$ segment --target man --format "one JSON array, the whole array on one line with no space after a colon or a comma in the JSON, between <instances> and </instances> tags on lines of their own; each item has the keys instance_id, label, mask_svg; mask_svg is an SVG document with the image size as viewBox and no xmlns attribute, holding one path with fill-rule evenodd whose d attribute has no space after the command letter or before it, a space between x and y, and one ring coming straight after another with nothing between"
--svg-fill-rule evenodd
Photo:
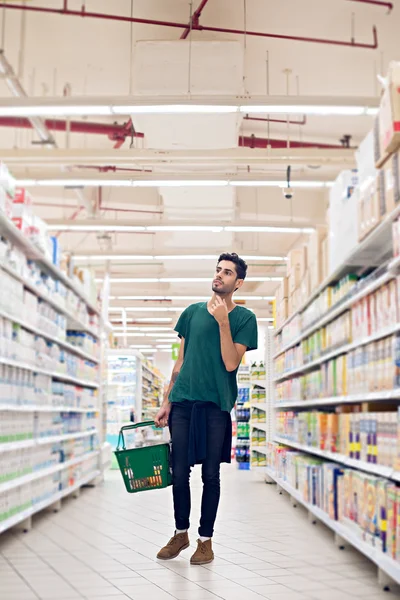
<instances>
[{"instance_id":1,"label":"man","mask_svg":"<svg viewBox=\"0 0 400 600\"><path fill-rule=\"evenodd\" d=\"M171 382L155 421L158 426L165 426L169 423L172 445L173 493L176 533L156 557L163 560L173 559L190 545L188 534L191 503L189 480L191 467L201 462L203 487L198 545L190 564L199 565L210 563L214 558L211 541L220 497L220 462L230 462L232 430L230 414L237 398L237 387L236 374L244 353L257 347L257 325L254 313L234 303L232 299L234 292L241 288L246 277L247 265L237 254L224 253L219 258L212 286L213 296L209 301L191 305L182 314L175 328L181 340L179 356L172 373Z\"/></svg>"}]
</instances>

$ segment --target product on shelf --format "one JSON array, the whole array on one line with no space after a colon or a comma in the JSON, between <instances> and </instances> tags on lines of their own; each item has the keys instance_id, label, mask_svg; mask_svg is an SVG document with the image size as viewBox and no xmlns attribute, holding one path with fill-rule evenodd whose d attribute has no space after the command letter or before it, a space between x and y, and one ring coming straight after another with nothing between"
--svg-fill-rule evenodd
<instances>
[{"instance_id":1,"label":"product on shelf","mask_svg":"<svg viewBox=\"0 0 400 600\"><path fill-rule=\"evenodd\" d=\"M360 412L359 407L353 406L353 412L343 412L339 413L322 411L304 412L285 411L277 412L276 421L276 432L278 436L292 442L320 450L336 453L349 458L398 470L400 466L398 456L400 445L400 411L383 412Z\"/></svg>"}]
</instances>

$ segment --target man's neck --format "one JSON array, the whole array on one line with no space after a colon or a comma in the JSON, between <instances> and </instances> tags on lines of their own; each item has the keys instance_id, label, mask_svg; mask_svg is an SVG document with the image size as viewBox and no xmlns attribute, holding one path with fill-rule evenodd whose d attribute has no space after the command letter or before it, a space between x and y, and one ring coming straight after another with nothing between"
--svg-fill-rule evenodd
<instances>
[{"instance_id":1,"label":"man's neck","mask_svg":"<svg viewBox=\"0 0 400 600\"><path fill-rule=\"evenodd\" d=\"M226 302L228 309L229 312L233 310L235 308L236 304L232 301L233 294L225 295L217 294L214 292L208 304L214 304L217 296Z\"/></svg>"}]
</instances>

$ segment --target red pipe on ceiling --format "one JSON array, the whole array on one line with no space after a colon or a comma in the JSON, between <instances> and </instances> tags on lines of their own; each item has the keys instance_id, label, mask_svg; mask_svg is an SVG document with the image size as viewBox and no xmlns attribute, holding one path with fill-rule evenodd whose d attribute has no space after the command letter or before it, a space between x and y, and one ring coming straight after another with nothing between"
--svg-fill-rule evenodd
<instances>
[{"instance_id":1,"label":"red pipe on ceiling","mask_svg":"<svg viewBox=\"0 0 400 600\"><path fill-rule=\"evenodd\" d=\"M379 0L349 0L347 1L358 2L373 5L384 7L388 8L388 12L391 12L393 9L393 3Z\"/></svg>"},{"instance_id":2,"label":"red pipe on ceiling","mask_svg":"<svg viewBox=\"0 0 400 600\"><path fill-rule=\"evenodd\" d=\"M340 145L318 143L316 142L308 142L292 141L288 144L287 140L260 138L253 136L239 136L238 145L242 147L259 148L288 148L286 147L295 148L314 148L335 149L339 149L343 150L344 146Z\"/></svg>"},{"instance_id":3,"label":"red pipe on ceiling","mask_svg":"<svg viewBox=\"0 0 400 600\"><path fill-rule=\"evenodd\" d=\"M64 7L59 9L20 4L9 4L5 2L0 2L0 8L6 9L27 11L43 13L111 20L125 22L176 28L187 30L188 24L168 21L163 21L103 13L92 12L86 11L83 7L81 11L67 9L67 2L64 1ZM353 40L349 41L336 40L299 36L293 36L280 34L270 33L206 26L201 25L192 21L192 30L205 31L241 35L260 37L294 41L325 44L355 48L372 49L378 48L377 31L375 25L373 28L373 44L358 43Z\"/></svg>"},{"instance_id":4,"label":"red pipe on ceiling","mask_svg":"<svg viewBox=\"0 0 400 600\"><path fill-rule=\"evenodd\" d=\"M195 12L193 13L191 21L191 27L190 24L186 28L182 34L180 39L185 39L187 38L189 34L191 29L193 29L193 25L199 24L199 19L201 15L204 8L208 2L210 0L202 0L199 6Z\"/></svg>"},{"instance_id":5,"label":"red pipe on ceiling","mask_svg":"<svg viewBox=\"0 0 400 600\"><path fill-rule=\"evenodd\" d=\"M131 135L135 137L144 138L144 134L133 130L129 122L122 125L116 124L111 124L83 121L72 121L68 122L64 120L48 119L44 123L49 130L66 131L67 126L71 132L78 133L94 134L107 135L111 141L124 140ZM0 126L18 128L24 128L31 129L32 125L29 119L17 117L0 117Z\"/></svg>"},{"instance_id":6,"label":"red pipe on ceiling","mask_svg":"<svg viewBox=\"0 0 400 600\"><path fill-rule=\"evenodd\" d=\"M297 121L280 119L267 118L255 117L250 117L249 115L245 115L244 119L247 120L263 122L278 123L300 125L305 125L307 121L306 116L305 114L303 118L301 121Z\"/></svg>"}]
</instances>

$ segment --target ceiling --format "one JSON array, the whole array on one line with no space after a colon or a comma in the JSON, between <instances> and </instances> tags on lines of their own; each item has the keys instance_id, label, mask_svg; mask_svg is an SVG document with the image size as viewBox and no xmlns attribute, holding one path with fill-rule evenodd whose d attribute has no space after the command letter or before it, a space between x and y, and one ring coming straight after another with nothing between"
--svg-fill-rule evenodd
<instances>
[{"instance_id":1,"label":"ceiling","mask_svg":"<svg viewBox=\"0 0 400 600\"><path fill-rule=\"evenodd\" d=\"M292 200L285 199L279 186L249 185L248 179L278 181L285 185L287 165L292 165L292 181L331 182L342 169L356 166L352 151L340 147L343 135L351 136L350 145L356 147L372 126L372 116L327 116L279 115L268 121L265 115L250 115L264 120L253 120L237 114L199 115L129 114L113 117L76 115L67 126L63 117L47 117L46 125L56 144L51 148L38 144L38 133L23 122L1 119L0 156L19 179L97 179L102 184L78 189L55 186L36 186L31 189L37 213L54 225L108 224L108 231L58 231L61 247L74 256L77 265L91 267L101 287L106 270L110 277L110 320L122 321L121 308L128 307L127 318L139 322L130 326L157 326L155 319L171 319L162 325L171 328L180 310L195 299L208 296L216 257L225 250L249 256L249 276L262 281L248 281L241 291L242 296L254 296L245 302L261 319L270 317L269 300L285 270L287 251L308 239L300 230L324 222L330 191L325 187L296 189ZM202 0L122 0L112 3L102 0L83 1L87 16L81 17L82 0L29 0L25 3L9 1L6 5L0 1L1 45L18 82L29 97L73 97L157 98L176 97L235 98L289 95L288 104L295 105L298 97L326 96L333 105L336 97L367 98L376 102L381 90L377 75L385 73L390 60L400 60L398 40L398 10L367 1L347 0ZM153 179L167 182L151 187L111 187L108 180ZM292 232L226 231L225 226L283 226L295 228ZM119 17L187 24L192 10L194 29L115 20ZM336 43L302 41L256 36L253 32L328 40ZM12 99L10 80L0 78L0 97ZM170 180L208 180L208 185L170 185ZM160 338L140 337L145 333L133 329L138 345L167 337L168 330ZM214 180L245 180L246 186L210 185ZM200 26L247 31L246 35L196 29ZM112 231L113 225L139 226L143 230L123 232ZM373 48L373 26L377 29L377 48ZM188 230L166 231L165 227L184 227ZM89 13L109 13L110 20ZM249 147L262 146L267 138L273 148ZM217 230L193 230L200 225ZM61 14L64 4L71 14ZM204 7L197 21L199 5Z\"/></svg>"}]
</instances>

